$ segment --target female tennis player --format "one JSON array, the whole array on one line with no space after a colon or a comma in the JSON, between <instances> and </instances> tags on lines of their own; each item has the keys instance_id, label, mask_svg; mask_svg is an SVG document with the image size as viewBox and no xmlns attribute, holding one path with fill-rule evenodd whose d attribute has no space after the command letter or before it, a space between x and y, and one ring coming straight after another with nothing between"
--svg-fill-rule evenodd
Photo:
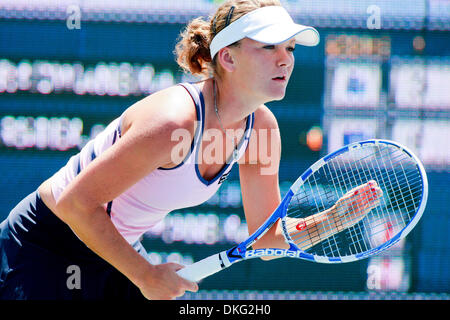
<instances>
[{"instance_id":1,"label":"female tennis player","mask_svg":"<svg viewBox=\"0 0 450 320\"><path fill-rule=\"evenodd\" d=\"M195 75L204 76L203 82L179 84L148 96L130 107L56 173L15 207L0 227L0 299L174 299L189 291L198 291L198 284L185 280L175 273L184 266L173 263L151 265L140 242L143 234L173 210L199 205L207 200L216 192L234 164L238 161L244 208L249 230L253 232L280 203L278 172L281 144L277 122L265 103L283 98L294 66L293 50L296 44L311 46L318 44L319 36L314 28L296 24L277 0L231 0L225 2L210 20L195 19L184 30L176 47L177 60L180 66ZM266 150L272 150L269 161L247 147L257 138L259 132L268 132ZM274 232L270 232L254 245L262 247L285 241ZM212 129L220 133L220 139L207 138ZM217 150L212 162L205 150ZM179 132L188 133L189 139L179 139Z\"/></svg>"}]
</instances>

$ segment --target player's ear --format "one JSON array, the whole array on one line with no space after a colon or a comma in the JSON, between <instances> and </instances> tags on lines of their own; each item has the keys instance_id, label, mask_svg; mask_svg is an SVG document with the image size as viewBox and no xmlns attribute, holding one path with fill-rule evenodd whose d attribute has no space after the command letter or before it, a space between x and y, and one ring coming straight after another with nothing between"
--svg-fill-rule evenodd
<instances>
[{"instance_id":1,"label":"player's ear","mask_svg":"<svg viewBox=\"0 0 450 320\"><path fill-rule=\"evenodd\" d=\"M232 51L229 47L225 47L220 50L217 54L217 58L218 62L222 67L225 71L232 72L235 70L236 66Z\"/></svg>"}]
</instances>

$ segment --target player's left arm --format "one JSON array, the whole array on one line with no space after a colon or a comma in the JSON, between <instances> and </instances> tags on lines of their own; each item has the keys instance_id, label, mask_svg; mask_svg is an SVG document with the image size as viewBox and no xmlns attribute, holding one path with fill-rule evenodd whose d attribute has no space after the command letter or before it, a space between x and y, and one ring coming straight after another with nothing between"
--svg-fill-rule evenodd
<instances>
[{"instance_id":1,"label":"player's left arm","mask_svg":"<svg viewBox=\"0 0 450 320\"><path fill-rule=\"evenodd\" d=\"M275 117L267 107L263 105L255 112L255 121L253 129L245 155L239 160L239 173L243 205L249 233L250 234L257 230L277 207L281 203L281 198L279 184L279 168L281 152L281 139L278 124ZM284 248L288 248L278 226L277 228L272 227L266 234L253 245L253 249L271 247Z\"/></svg>"}]
</instances>

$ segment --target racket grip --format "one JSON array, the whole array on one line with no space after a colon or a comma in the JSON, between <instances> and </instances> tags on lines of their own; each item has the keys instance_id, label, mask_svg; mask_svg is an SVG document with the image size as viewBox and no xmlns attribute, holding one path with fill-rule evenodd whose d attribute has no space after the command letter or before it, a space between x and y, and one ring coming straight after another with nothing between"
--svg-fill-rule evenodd
<instances>
[{"instance_id":1,"label":"racket grip","mask_svg":"<svg viewBox=\"0 0 450 320\"><path fill-rule=\"evenodd\" d=\"M199 261L191 265L189 265L177 271L178 275L190 281L194 282L198 282L203 279L209 276L218 272L227 267L231 264L228 259L224 250L223 252L215 254Z\"/></svg>"}]
</instances>

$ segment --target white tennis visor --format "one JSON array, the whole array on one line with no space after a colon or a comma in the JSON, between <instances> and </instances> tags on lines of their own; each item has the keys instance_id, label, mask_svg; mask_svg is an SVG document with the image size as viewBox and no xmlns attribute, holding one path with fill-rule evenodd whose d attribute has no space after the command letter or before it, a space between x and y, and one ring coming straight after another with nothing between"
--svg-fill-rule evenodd
<instances>
[{"instance_id":1,"label":"white tennis visor","mask_svg":"<svg viewBox=\"0 0 450 320\"><path fill-rule=\"evenodd\" d=\"M210 45L211 56L213 59L219 50L234 43L246 37L256 41L272 45L279 44L295 37L296 43L305 46L314 46L318 44L320 37L318 31L312 27L296 24L286 10L280 6L267 6L252 11L233 22L218 33L213 39Z\"/></svg>"}]
</instances>

